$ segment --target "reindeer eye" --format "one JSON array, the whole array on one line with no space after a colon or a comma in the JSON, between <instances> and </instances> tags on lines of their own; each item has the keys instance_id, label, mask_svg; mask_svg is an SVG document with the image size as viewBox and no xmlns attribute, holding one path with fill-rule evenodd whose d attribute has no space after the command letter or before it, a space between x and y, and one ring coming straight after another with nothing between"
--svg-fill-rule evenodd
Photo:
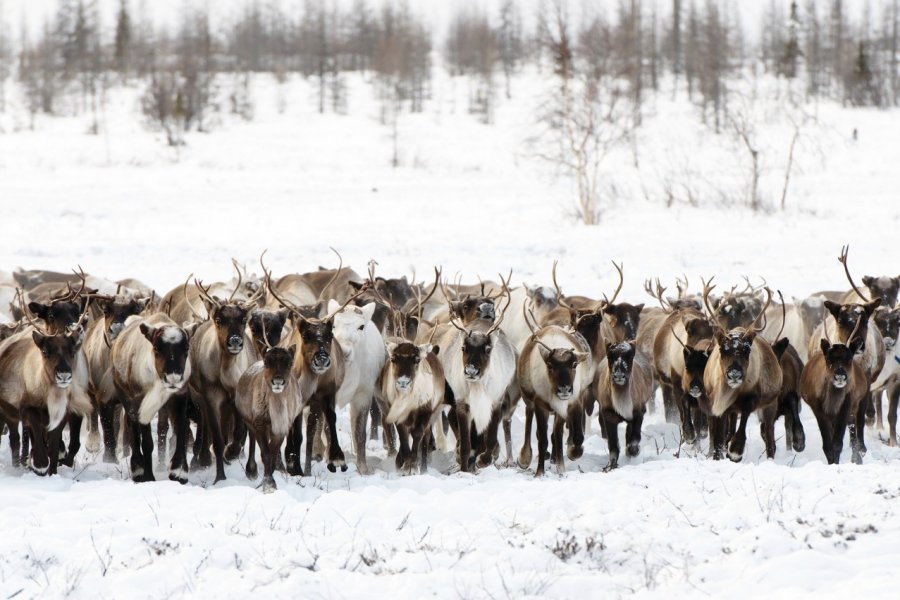
<instances>
[{"instance_id":1,"label":"reindeer eye","mask_svg":"<svg viewBox=\"0 0 900 600\"><path fill-rule=\"evenodd\" d=\"M216 317L215 319L215 323L216 325L220 325L222 324L222 320L220 317Z\"/></svg>"},{"instance_id":2,"label":"reindeer eye","mask_svg":"<svg viewBox=\"0 0 900 600\"><path fill-rule=\"evenodd\" d=\"M363 331L365 326L364 324L358 327L358 331Z\"/></svg>"}]
</instances>

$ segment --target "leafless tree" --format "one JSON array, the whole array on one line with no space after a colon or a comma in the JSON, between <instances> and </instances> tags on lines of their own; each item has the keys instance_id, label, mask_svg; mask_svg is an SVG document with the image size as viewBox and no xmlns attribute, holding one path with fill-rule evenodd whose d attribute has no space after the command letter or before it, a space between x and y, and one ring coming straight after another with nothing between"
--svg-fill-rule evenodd
<instances>
[{"instance_id":1,"label":"leafless tree","mask_svg":"<svg viewBox=\"0 0 900 600\"><path fill-rule=\"evenodd\" d=\"M483 122L490 123L493 115L495 89L494 74L499 52L497 37L485 15L472 12L459 12L451 23L445 47L445 60L452 74L467 76L470 83L469 98L469 112L481 115Z\"/></svg>"}]
</instances>

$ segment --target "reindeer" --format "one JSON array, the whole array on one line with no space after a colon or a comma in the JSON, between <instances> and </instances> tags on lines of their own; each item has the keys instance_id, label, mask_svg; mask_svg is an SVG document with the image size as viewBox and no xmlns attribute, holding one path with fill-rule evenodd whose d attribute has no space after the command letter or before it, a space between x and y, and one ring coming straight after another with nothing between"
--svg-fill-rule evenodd
<instances>
[{"instance_id":1,"label":"reindeer","mask_svg":"<svg viewBox=\"0 0 900 600\"><path fill-rule=\"evenodd\" d=\"M328 431L328 471L335 472L339 466L343 472L347 469L337 435L335 404L337 391L343 383L345 366L343 353L334 336L334 314L343 309L364 292L365 288L350 297L334 311L320 319L306 316L276 289L271 280L271 275L260 259L268 288L275 301L290 311L293 329L286 343L297 347L292 369L300 385L301 396L308 401L308 413L306 425L307 441L304 467L307 473L311 471L313 447L317 431L317 422L324 418ZM301 476L304 470L299 463L300 449L303 439L302 415L296 418L287 438L285 453L285 463L288 474Z\"/></svg>"},{"instance_id":2,"label":"reindeer","mask_svg":"<svg viewBox=\"0 0 900 600\"><path fill-rule=\"evenodd\" d=\"M450 419L451 426L456 425L455 429L458 445L460 470L469 472L472 447L472 433L477 437L476 450L483 450L474 462L479 469L491 464L498 449L497 434L500 423L511 415L509 395L515 379L516 359L515 349L500 329L506 308L491 325L486 319L474 319L468 324L461 323L452 315L449 325L439 325L431 333L441 350L439 357L448 385L456 404ZM508 283L504 280L504 289L507 296L506 309L509 303Z\"/></svg>"},{"instance_id":3,"label":"reindeer","mask_svg":"<svg viewBox=\"0 0 900 600\"><path fill-rule=\"evenodd\" d=\"M805 362L808 358L808 348L811 337L816 327L823 322L826 311L824 305L825 297L818 295L814 295L801 299L794 298L791 304L783 305L784 311L781 306L771 306L766 317L767 326L762 334L765 339L773 344L777 341L776 332L782 330L801 360Z\"/></svg>"},{"instance_id":4,"label":"reindeer","mask_svg":"<svg viewBox=\"0 0 900 600\"><path fill-rule=\"evenodd\" d=\"M764 327L756 327L771 303L772 292L766 287L766 302L752 322L746 327L727 329L719 322L717 312L710 306L709 295L714 286L709 281L704 286L703 298L713 329L715 342L704 373L704 386L709 402L700 402L701 409L710 416L711 445L715 461L721 459L725 450L726 419L739 414L740 421L735 432L728 441L728 457L736 463L742 459L746 440L746 428L749 415L754 411L767 408L769 404L776 402L780 391L783 377L778 360L768 342L758 335ZM766 450L768 458L774 458L774 421L768 421L764 423Z\"/></svg>"},{"instance_id":5,"label":"reindeer","mask_svg":"<svg viewBox=\"0 0 900 600\"><path fill-rule=\"evenodd\" d=\"M277 488L273 475L282 445L294 422L302 412L305 401L301 393L301 386L292 371L297 346L285 348L269 346L265 334L261 337L265 350L261 353L262 359L249 367L240 377L235 394L235 408L249 430L249 447L245 473L249 479L255 479L258 475L254 447L259 443L264 469L262 488L265 493L273 492Z\"/></svg>"},{"instance_id":6,"label":"reindeer","mask_svg":"<svg viewBox=\"0 0 900 600\"><path fill-rule=\"evenodd\" d=\"M116 409L120 403L114 399L115 389L111 367L110 351L112 344L124 328L128 317L143 313L149 303L149 299L126 298L121 296L96 296L95 301L102 311L103 318L92 322L85 335L84 350L87 361L89 377L88 391L93 407L91 414L91 428L87 444L88 449L94 452L98 451L100 446L99 424L103 427L104 462L116 462L116 436L114 432L113 423ZM161 459L166 458L161 450ZM100 423L96 422L99 415Z\"/></svg>"},{"instance_id":7,"label":"reindeer","mask_svg":"<svg viewBox=\"0 0 900 600\"><path fill-rule=\"evenodd\" d=\"M32 443L30 468L39 475L56 475L59 458L62 428L67 414L85 415L90 412L91 404L86 392L87 373L81 348L83 336L82 325L86 316L85 311L69 332L50 333L28 317L32 328L7 339L0 346L0 413L9 426L12 464L18 466L27 450L20 456L19 420L24 420L26 432Z\"/></svg>"},{"instance_id":8,"label":"reindeer","mask_svg":"<svg viewBox=\"0 0 900 600\"><path fill-rule=\"evenodd\" d=\"M396 458L397 469L404 474L412 474L418 465L419 473L426 473L432 426L438 424L444 402L445 386L444 372L437 357L439 348L430 344L417 345L403 338L392 338L387 341L388 358L381 371L379 400L382 404L385 423L396 426L399 432L400 448Z\"/></svg>"},{"instance_id":9,"label":"reindeer","mask_svg":"<svg viewBox=\"0 0 900 600\"><path fill-rule=\"evenodd\" d=\"M823 448L828 464L839 464L843 443L844 433L856 414L863 412L861 405L868 389L866 374L860 363L855 357L861 351L864 338L860 333L863 320L858 318L847 344L832 344L826 336L819 341L820 351L812 354L802 372L800 390L803 398L811 408L817 420L823 441ZM862 435L854 435L851 429L851 441L852 463L862 464L862 455L859 443Z\"/></svg>"},{"instance_id":10,"label":"reindeer","mask_svg":"<svg viewBox=\"0 0 900 600\"><path fill-rule=\"evenodd\" d=\"M626 424L626 452L629 457L635 457L640 453L641 427L647 404L653 392L652 381L652 370L646 358L638 354L633 340L616 343L607 343L606 360L599 364L595 378L596 394L600 407L599 418L605 422L609 453L609 462L605 471L617 468L619 456L618 424L625 420Z\"/></svg>"},{"instance_id":11,"label":"reindeer","mask_svg":"<svg viewBox=\"0 0 900 600\"><path fill-rule=\"evenodd\" d=\"M122 403L132 431L130 464L133 481L138 482L155 481L152 461L153 441L150 423L163 406L167 407L175 422L175 450L170 462L169 479L183 484L187 482L188 466L186 455L188 428L187 405L189 401L188 383L192 374L190 351L191 339L197 328L196 324L181 328L169 317L161 312L147 317L132 316L127 319L125 327L111 344L110 357L116 396Z\"/></svg>"},{"instance_id":12,"label":"reindeer","mask_svg":"<svg viewBox=\"0 0 900 600\"><path fill-rule=\"evenodd\" d=\"M201 411L201 421L197 435L202 441L200 445L201 457L209 455L207 433L211 433L216 462L216 476L214 483L225 479L224 466L225 460L232 461L239 456L246 432L242 422L234 418L234 394L239 378L257 359L254 346L250 342L246 330L251 311L265 291L265 287L260 287L255 295L245 301L235 301L235 291L224 301L210 294L200 281L194 280L210 319L198 326L190 348L192 369L189 384L193 401ZM234 434L230 444L225 448L227 425L233 425Z\"/></svg>"},{"instance_id":13,"label":"reindeer","mask_svg":"<svg viewBox=\"0 0 900 600\"><path fill-rule=\"evenodd\" d=\"M875 310L872 317L884 343L886 358L885 363L876 380L871 383L870 388L876 412L876 425L879 432L883 432L882 401L882 393L886 391L889 399L889 412L888 417L890 429L888 440L888 445L893 446L897 445L896 432L896 425L897 403L900 398L900 361L892 360L897 354L896 340L900 337L900 307L891 309L881 306Z\"/></svg>"},{"instance_id":14,"label":"reindeer","mask_svg":"<svg viewBox=\"0 0 900 600\"><path fill-rule=\"evenodd\" d=\"M854 302L841 304L828 300L824 302L828 314L833 317L832 321L827 320L815 330L810 340L808 350L810 355L817 351L821 339L835 340L839 343L849 347L852 332L856 331L862 342L859 347L859 353L856 359L860 364L866 377L866 385L867 391L873 382L877 381L885 363L884 341L877 327L870 327L869 322L876 309L881 305L882 299L876 298L870 301L854 282L847 265L848 260L849 246L844 246L838 259L843 266L845 275L853 290L866 303L862 304ZM871 406L874 416L874 407L871 392L867 392L858 414L853 414L848 428L852 443L857 445L862 456L867 452L864 433L867 409Z\"/></svg>"},{"instance_id":15,"label":"reindeer","mask_svg":"<svg viewBox=\"0 0 900 600\"><path fill-rule=\"evenodd\" d=\"M543 476L545 472L545 459L548 447L547 433L549 416L553 412L554 422L551 461L555 463L558 474L565 473L562 433L568 420L572 423L574 445L580 446L583 438L583 432L580 426L583 413L582 392L590 387L593 376L593 363L589 346L581 335L553 325L537 329L531 325L527 312L524 316L533 336L523 345L517 361L518 382L526 408L526 433L518 461L520 467L526 469L530 467L532 456L530 428L532 414L537 416L538 460L535 476Z\"/></svg>"}]
</instances>

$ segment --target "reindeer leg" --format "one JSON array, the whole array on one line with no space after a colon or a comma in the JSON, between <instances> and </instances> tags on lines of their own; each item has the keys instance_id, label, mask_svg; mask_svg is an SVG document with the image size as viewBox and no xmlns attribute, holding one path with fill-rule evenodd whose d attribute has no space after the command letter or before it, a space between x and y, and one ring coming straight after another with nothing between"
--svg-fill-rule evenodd
<instances>
[{"instance_id":1,"label":"reindeer leg","mask_svg":"<svg viewBox=\"0 0 900 600\"><path fill-rule=\"evenodd\" d=\"M480 469L490 466L494 461L494 452L498 445L498 431L501 417L499 408L493 410L490 421L487 428L483 434L484 442L484 447L483 452L476 458L476 467Z\"/></svg>"},{"instance_id":2,"label":"reindeer leg","mask_svg":"<svg viewBox=\"0 0 900 600\"><path fill-rule=\"evenodd\" d=\"M100 420L100 424L103 431L104 454L103 461L107 463L117 463L116 451L117 445L117 436L113 426L114 416L115 411L118 405L115 401L111 399L105 404L101 404L98 409Z\"/></svg>"},{"instance_id":3,"label":"reindeer leg","mask_svg":"<svg viewBox=\"0 0 900 600\"><path fill-rule=\"evenodd\" d=\"M751 411L752 401L745 400L740 409L740 421L737 429L732 436L728 446L728 458L734 462L741 462L746 442L746 430L748 419Z\"/></svg>"},{"instance_id":4,"label":"reindeer leg","mask_svg":"<svg viewBox=\"0 0 900 600\"><path fill-rule=\"evenodd\" d=\"M568 411L569 431L569 438L572 444L567 446L566 456L572 461L582 458L584 450L583 446L585 433L585 429L583 420L585 413L580 403L576 402Z\"/></svg>"},{"instance_id":5,"label":"reindeer leg","mask_svg":"<svg viewBox=\"0 0 900 600\"><path fill-rule=\"evenodd\" d=\"M456 404L457 435L459 451L459 463L461 472L470 472L470 458L472 450L471 437L471 428L469 410L468 405L464 402L460 402Z\"/></svg>"},{"instance_id":6,"label":"reindeer leg","mask_svg":"<svg viewBox=\"0 0 900 600\"><path fill-rule=\"evenodd\" d=\"M262 484L262 492L267 493L274 492L277 488L274 478L275 462L276 458L280 453L280 448L284 439L273 436L270 430L268 444L265 444L261 438L260 443L260 448L264 464L264 476Z\"/></svg>"},{"instance_id":7,"label":"reindeer leg","mask_svg":"<svg viewBox=\"0 0 900 600\"><path fill-rule=\"evenodd\" d=\"M631 457L635 457L640 454L641 432L645 410L641 408L634 409L632 420L629 424L629 428L626 439L627 444L626 451L627 456Z\"/></svg>"},{"instance_id":8,"label":"reindeer leg","mask_svg":"<svg viewBox=\"0 0 900 600\"><path fill-rule=\"evenodd\" d=\"M545 463L547 455L548 443L548 430L549 412L543 407L535 406L534 411L536 419L536 429L538 444L538 464L535 473L535 477L543 477L545 473Z\"/></svg>"},{"instance_id":9,"label":"reindeer leg","mask_svg":"<svg viewBox=\"0 0 900 600\"><path fill-rule=\"evenodd\" d=\"M395 459L395 465L398 473L407 474L404 471L410 451L409 438L409 430L405 424L397 423L396 428L397 426L399 441L399 449Z\"/></svg>"},{"instance_id":10,"label":"reindeer leg","mask_svg":"<svg viewBox=\"0 0 900 600\"><path fill-rule=\"evenodd\" d=\"M900 383L894 383L888 390L889 403L888 412L889 435L888 444L892 447L896 446L898 442L897 433L897 420L898 404L900 404Z\"/></svg>"},{"instance_id":11,"label":"reindeer leg","mask_svg":"<svg viewBox=\"0 0 900 600\"><path fill-rule=\"evenodd\" d=\"M66 420L68 425L70 438L68 448L63 458L59 460L59 463L70 468L74 466L75 457L81 448L80 435L83 422L82 415L70 414Z\"/></svg>"},{"instance_id":12,"label":"reindeer leg","mask_svg":"<svg viewBox=\"0 0 900 600\"><path fill-rule=\"evenodd\" d=\"M668 423L677 423L680 419L678 402L676 397L676 393L672 384L668 383L662 383L661 385L663 393L663 401L665 420ZM692 441L688 443L693 443Z\"/></svg>"},{"instance_id":13,"label":"reindeer leg","mask_svg":"<svg viewBox=\"0 0 900 600\"><path fill-rule=\"evenodd\" d=\"M792 446L795 452L802 452L805 448L805 432L800 417L800 398L797 394L792 392L789 396L789 412L791 416L792 428Z\"/></svg>"},{"instance_id":14,"label":"reindeer leg","mask_svg":"<svg viewBox=\"0 0 900 600\"><path fill-rule=\"evenodd\" d=\"M691 406L689 400L689 395L678 390L672 392L676 400L676 404L681 421L682 437L683 442L689 445L693 445L696 441L697 437L692 418Z\"/></svg>"},{"instance_id":15,"label":"reindeer leg","mask_svg":"<svg viewBox=\"0 0 900 600\"><path fill-rule=\"evenodd\" d=\"M552 434L553 460L558 475L564 475L566 470L563 448L563 431L567 422L567 418L562 417L558 414L554 413L554 422Z\"/></svg>"},{"instance_id":16,"label":"reindeer leg","mask_svg":"<svg viewBox=\"0 0 900 600\"><path fill-rule=\"evenodd\" d=\"M249 441L248 448L248 455L245 467L245 474L249 480L255 480L258 475L258 471L256 459L256 440L254 432L251 428L248 432ZM264 448L267 448L266 440L262 439L260 441L260 450L265 469L266 456ZM279 454L277 450L275 454Z\"/></svg>"},{"instance_id":17,"label":"reindeer leg","mask_svg":"<svg viewBox=\"0 0 900 600\"><path fill-rule=\"evenodd\" d=\"M366 458L367 426L367 421L370 411L370 406L357 405L355 399L351 403L350 409L351 417L351 434L355 448L357 472L362 475L368 475L370 472Z\"/></svg>"},{"instance_id":18,"label":"reindeer leg","mask_svg":"<svg viewBox=\"0 0 900 600\"><path fill-rule=\"evenodd\" d=\"M99 423L99 411L96 401L92 400L92 409L89 415L88 426L88 437L85 446L90 453L94 454L98 453L101 447L101 439Z\"/></svg>"},{"instance_id":19,"label":"reindeer leg","mask_svg":"<svg viewBox=\"0 0 900 600\"><path fill-rule=\"evenodd\" d=\"M776 450L774 424L777 417L777 401L764 410L762 416L763 417L760 423L761 435L765 445L767 459L774 459Z\"/></svg>"},{"instance_id":20,"label":"reindeer leg","mask_svg":"<svg viewBox=\"0 0 900 600\"><path fill-rule=\"evenodd\" d=\"M23 465L29 464L30 454L31 456L30 447L30 424L27 418L23 418L21 422L21 460Z\"/></svg>"},{"instance_id":21,"label":"reindeer leg","mask_svg":"<svg viewBox=\"0 0 900 600\"><path fill-rule=\"evenodd\" d=\"M328 430L329 439L328 448L328 461L326 465L327 469L332 473L336 472L338 466L343 473L347 470L344 454L340 447L336 422L336 412L334 395L330 394L323 402L325 418Z\"/></svg>"},{"instance_id":22,"label":"reindeer leg","mask_svg":"<svg viewBox=\"0 0 900 600\"><path fill-rule=\"evenodd\" d=\"M865 441L865 427L868 415L868 409L872 404L872 392L867 392L864 403L861 403L857 413L856 423L857 437L857 444L860 455L863 457L867 454L867 447Z\"/></svg>"},{"instance_id":23,"label":"reindeer leg","mask_svg":"<svg viewBox=\"0 0 900 600\"><path fill-rule=\"evenodd\" d=\"M504 436L505 452L505 458L504 467L509 467L514 460L513 455L511 433L511 423L512 413L503 416L502 423Z\"/></svg>"},{"instance_id":24,"label":"reindeer leg","mask_svg":"<svg viewBox=\"0 0 900 600\"><path fill-rule=\"evenodd\" d=\"M712 456L713 460L723 460L725 453L725 442L726 416L715 417L709 415L710 437L710 448L712 452Z\"/></svg>"},{"instance_id":25,"label":"reindeer leg","mask_svg":"<svg viewBox=\"0 0 900 600\"><path fill-rule=\"evenodd\" d=\"M876 414L875 421L875 426L880 438L884 430L883 413L883 405L882 401L883 391L879 390L878 392L873 392L872 397Z\"/></svg>"},{"instance_id":26,"label":"reindeer leg","mask_svg":"<svg viewBox=\"0 0 900 600\"><path fill-rule=\"evenodd\" d=\"M12 468L17 468L23 464L22 456L20 452L21 448L21 442L20 431L18 422L8 421L4 419L3 421L7 426L9 431L9 435L11 459Z\"/></svg>"},{"instance_id":27,"label":"reindeer leg","mask_svg":"<svg viewBox=\"0 0 900 600\"><path fill-rule=\"evenodd\" d=\"M518 466L522 469L526 469L530 468L533 455L531 443L532 429L532 425L535 413L532 402L530 398L526 405L525 427L523 443L518 459Z\"/></svg>"},{"instance_id":28,"label":"reindeer leg","mask_svg":"<svg viewBox=\"0 0 900 600\"><path fill-rule=\"evenodd\" d=\"M602 409L600 413L604 423L607 434L608 452L609 459L607 466L602 471L608 472L618 467L618 461L620 454L620 448L618 430L618 425L621 420L619 416L611 409Z\"/></svg>"},{"instance_id":29,"label":"reindeer leg","mask_svg":"<svg viewBox=\"0 0 900 600\"><path fill-rule=\"evenodd\" d=\"M141 430L139 423L128 418L128 425L131 432L130 440L131 444L130 466L133 481L137 483L145 481L146 476L143 457L142 455Z\"/></svg>"},{"instance_id":30,"label":"reindeer leg","mask_svg":"<svg viewBox=\"0 0 900 600\"><path fill-rule=\"evenodd\" d=\"M420 443L419 471L421 475L427 473L428 465L428 458L430 450L430 442L432 435L432 428L430 423L430 419L426 419L422 433L422 439Z\"/></svg>"},{"instance_id":31,"label":"reindeer leg","mask_svg":"<svg viewBox=\"0 0 900 600\"><path fill-rule=\"evenodd\" d=\"M213 449L216 461L216 475L213 484L226 479L224 468L224 442L221 429L221 398L207 398L208 403L208 408L204 416L204 420L208 422L208 426L212 435Z\"/></svg>"},{"instance_id":32,"label":"reindeer leg","mask_svg":"<svg viewBox=\"0 0 900 600\"><path fill-rule=\"evenodd\" d=\"M32 471L41 476L47 475L50 465L50 461L47 455L47 450L42 433L43 429L43 425L40 411L31 407L23 409L23 416L26 420L23 423L23 427L27 427L27 434L32 442L30 466Z\"/></svg>"},{"instance_id":33,"label":"reindeer leg","mask_svg":"<svg viewBox=\"0 0 900 600\"><path fill-rule=\"evenodd\" d=\"M863 424L869 427L873 427L875 423L876 412L873 395L870 391L864 399L864 413Z\"/></svg>"},{"instance_id":34,"label":"reindeer leg","mask_svg":"<svg viewBox=\"0 0 900 600\"><path fill-rule=\"evenodd\" d=\"M48 473L48 475L56 475L58 466L60 462L60 448L62 441L62 431L67 423L65 419L54 430L47 432L46 436L48 443L48 454L50 463Z\"/></svg>"},{"instance_id":35,"label":"reindeer leg","mask_svg":"<svg viewBox=\"0 0 900 600\"><path fill-rule=\"evenodd\" d=\"M158 464L161 468L165 465L168 454L168 435L170 427L169 416L170 409L168 403L159 410L157 421L157 455Z\"/></svg>"},{"instance_id":36,"label":"reindeer leg","mask_svg":"<svg viewBox=\"0 0 900 600\"><path fill-rule=\"evenodd\" d=\"M187 458L187 441L189 429L188 406L190 400L187 395L181 395L171 398L168 404L169 412L174 418L175 449L169 465L169 479L183 484L187 484L189 468Z\"/></svg>"},{"instance_id":37,"label":"reindeer leg","mask_svg":"<svg viewBox=\"0 0 900 600\"><path fill-rule=\"evenodd\" d=\"M150 424L140 424L141 446L141 450L143 455L144 477L144 481L155 481L155 477L153 471L153 465L152 456L154 443Z\"/></svg>"},{"instance_id":38,"label":"reindeer leg","mask_svg":"<svg viewBox=\"0 0 900 600\"><path fill-rule=\"evenodd\" d=\"M379 436L378 435L379 423L382 419L382 412L379 403L374 401L369 405L369 410L371 418L371 422L368 437L368 439L377 440Z\"/></svg>"},{"instance_id":39,"label":"reindeer leg","mask_svg":"<svg viewBox=\"0 0 900 600\"><path fill-rule=\"evenodd\" d=\"M855 419L856 420L860 412L864 413L865 408L862 402L855 415L850 411L849 402L845 403L839 412L834 425L834 434L832 440L832 452L834 459L834 464L839 464L841 455L843 448L844 435L848 428L849 423L850 434L851 456L851 461L858 464L862 461L859 453ZM851 424L849 422L851 418L855 421Z\"/></svg>"},{"instance_id":40,"label":"reindeer leg","mask_svg":"<svg viewBox=\"0 0 900 600\"><path fill-rule=\"evenodd\" d=\"M233 407L233 399L226 402L227 412L231 415L232 425L232 439L226 448L225 455L226 460L231 461L239 460L245 442L247 437L248 430L242 418L238 415Z\"/></svg>"},{"instance_id":41,"label":"reindeer leg","mask_svg":"<svg viewBox=\"0 0 900 600\"><path fill-rule=\"evenodd\" d=\"M323 418L320 405L318 404L311 408L307 417L306 428L307 437L306 442L304 469L307 474L311 474L311 464L313 456L314 444L314 440L316 436L317 426L317 422ZM289 474L293 474L291 471L290 458L286 456L286 462ZM295 436L296 434L296 426L295 428Z\"/></svg>"}]
</instances>

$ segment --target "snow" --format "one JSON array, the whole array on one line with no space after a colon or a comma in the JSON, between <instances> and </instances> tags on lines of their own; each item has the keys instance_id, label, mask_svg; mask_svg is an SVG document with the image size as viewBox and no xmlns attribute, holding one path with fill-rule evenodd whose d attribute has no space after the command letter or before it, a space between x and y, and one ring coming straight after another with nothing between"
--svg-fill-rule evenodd
<instances>
[{"instance_id":1,"label":"snow","mask_svg":"<svg viewBox=\"0 0 900 600\"><path fill-rule=\"evenodd\" d=\"M560 259L560 284L568 293L609 294L617 281L610 259L625 261L623 300L644 301L643 278L712 275L726 288L745 275L762 275L787 296L847 287L836 257L842 243L851 243L850 266L858 276L897 273L899 121L893 111L848 110L823 102L793 180L787 210L755 214L739 206L722 207L711 197L666 209L657 184L667 156L685 156L703 181L738 190L743 171L732 143L699 126L695 108L662 95L651 103L640 138L641 168L635 171L629 148L610 157L607 168L619 191L596 228L582 227L570 216L572 187L531 157L532 113L540 92L534 72L515 79L513 101L500 100L494 125L483 125L466 112L466 82L449 79L439 68L425 114L401 116L401 168L390 169L390 137L365 81L351 76L349 115L314 114L309 83L293 78L281 88L262 76L254 83L255 118L248 123L224 114L209 134L189 134L186 147L173 151L136 119L138 88L113 91L100 136L86 135L89 117L38 118L34 132L18 107L0 117L0 205L4 226L0 242L0 265L67 270L80 263L87 272L113 278L136 277L165 292L193 272L207 281L230 278L230 256L253 265L263 248L276 275L334 264L331 244L358 270L375 257L381 273L429 273L433 264L470 281L514 268L514 280L547 283L553 259ZM753 418L743 463L715 462L689 448L678 449L678 428L663 422L658 403L645 423L641 454L606 475L607 449L594 424L581 460L567 462L567 474L535 480L531 472L490 467L476 475L448 474L453 455L437 453L428 475L399 477L377 442L369 445L370 476L328 472L320 463L303 479L275 475L279 491L264 496L234 463L215 487L213 470L191 472L186 487L165 480L166 469L156 469L157 483L132 484L126 462L109 466L83 448L74 467L48 479L10 468L7 437L0 444L0 588L8 597L239 597L262 591L275 596L436 598L681 596L853 597L893 590L900 568L900 450L887 447L869 430L864 465L826 466L817 427L808 406L802 410L808 448L800 455L785 449L780 423L777 458L768 462ZM787 133L775 122L760 126L769 150L763 188L770 202L779 195ZM522 411L513 422L514 453L522 445ZM342 448L351 448L347 414L340 418Z\"/></svg>"}]
</instances>

